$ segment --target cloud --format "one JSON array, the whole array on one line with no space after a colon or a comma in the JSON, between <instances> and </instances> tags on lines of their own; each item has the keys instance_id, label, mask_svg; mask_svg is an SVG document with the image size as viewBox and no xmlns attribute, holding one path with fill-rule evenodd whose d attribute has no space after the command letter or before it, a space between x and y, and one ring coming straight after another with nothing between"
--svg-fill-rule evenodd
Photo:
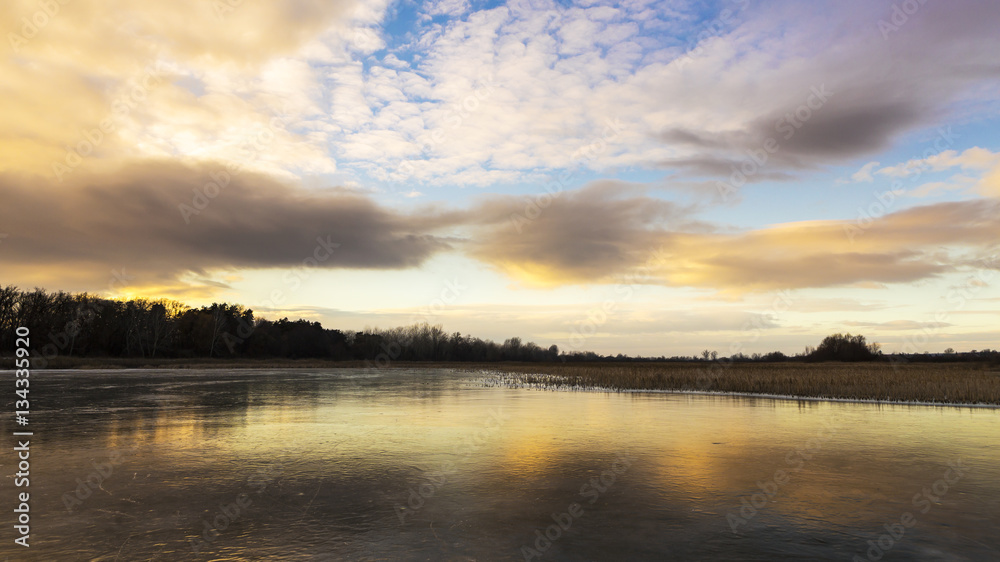
<instances>
[{"instance_id":1,"label":"cloud","mask_svg":"<svg viewBox=\"0 0 1000 562\"><path fill-rule=\"evenodd\" d=\"M680 73L670 73L668 65L654 81L658 93L679 111L660 110L663 126L658 137L675 151L662 165L677 168L683 175L729 176L732 161L751 159L750 150L758 153L768 139L774 139L780 148L768 155L767 172L809 170L883 152L904 134L934 124L957 108L984 103L979 87L995 83L1000 57L954 41L954 33L969 34L1000 47L991 29L1000 23L1000 14L984 3L971 0L954 5L928 5L887 42L872 23L885 16L881 4L854 2L816 5L812 15L786 2L754 13L743 23L723 36L704 41ZM831 92L824 103L814 92L825 88ZM682 77L687 93L672 82ZM754 175L749 181L771 179L763 175ZM710 82L702 73L711 72L716 78ZM783 29L781 36L773 34L775 28Z\"/></svg>"},{"instance_id":2,"label":"cloud","mask_svg":"<svg viewBox=\"0 0 1000 562\"><path fill-rule=\"evenodd\" d=\"M136 162L108 176L80 175L69 188L57 187L33 177L3 176L0 182L0 221L11 233L2 248L6 278L35 280L50 286L69 289L104 289L110 268L124 267L136 278L134 285L176 285L180 279L209 277L211 272L259 268L293 268L312 258L316 267L393 269L417 267L434 254L451 248L449 238L433 234L438 224L450 225L450 218L427 211L417 216L382 209L369 199L346 190L307 191L270 177L246 171L233 177L214 198L196 199L195 191L205 192L205 184L226 174L224 164L187 166L170 162ZM180 206L188 206L187 223Z\"/></svg>"},{"instance_id":3,"label":"cloud","mask_svg":"<svg viewBox=\"0 0 1000 562\"><path fill-rule=\"evenodd\" d=\"M988 197L1000 197L1000 164L998 164L982 178L978 185L981 195Z\"/></svg>"},{"instance_id":4,"label":"cloud","mask_svg":"<svg viewBox=\"0 0 1000 562\"><path fill-rule=\"evenodd\" d=\"M910 197L921 198L933 196L943 192L959 190L967 188L971 182L965 178L960 177L954 178L949 181L923 183L909 192L902 190L896 190L892 192L895 195L905 195Z\"/></svg>"},{"instance_id":5,"label":"cloud","mask_svg":"<svg viewBox=\"0 0 1000 562\"><path fill-rule=\"evenodd\" d=\"M280 115L286 128L301 125L305 116L318 112L317 74L303 59L302 52L320 53L314 41L324 34L342 35L359 7L354 0L282 0L271 2L245 2L229 9L228 3L181 0L167 4L120 0L76 0L71 3L49 3L57 9L39 29L24 24L38 14L45 15L38 3L14 3L0 17L11 51L0 59L0 71L5 77L5 102L0 108L4 129L0 134L0 170L63 177L84 169L112 168L131 158L185 157L206 160L235 157L239 146L265 129L273 117ZM252 165L263 171L329 172L336 168L326 155L321 138L280 131ZM59 172L57 165L66 166L71 170Z\"/></svg>"},{"instance_id":6,"label":"cloud","mask_svg":"<svg viewBox=\"0 0 1000 562\"><path fill-rule=\"evenodd\" d=\"M436 1L426 3L423 9L428 16L441 16L458 17L465 13L469 8L469 4L468 0L434 0Z\"/></svg>"},{"instance_id":7,"label":"cloud","mask_svg":"<svg viewBox=\"0 0 1000 562\"><path fill-rule=\"evenodd\" d=\"M473 212L481 217L482 228L467 250L473 257L490 264L514 279L534 285L553 285L598 282L613 278L641 264L663 236L664 229L669 225L683 223L681 208L675 204L643 196L639 190L618 182L597 182L581 190L560 193L556 198L540 199L541 206L524 198L494 197Z\"/></svg>"},{"instance_id":8,"label":"cloud","mask_svg":"<svg viewBox=\"0 0 1000 562\"><path fill-rule=\"evenodd\" d=\"M797 313L854 312L862 312L879 311L895 307L883 301L862 300L847 298L817 297L806 298L796 299L794 308Z\"/></svg>"},{"instance_id":9,"label":"cloud","mask_svg":"<svg viewBox=\"0 0 1000 562\"><path fill-rule=\"evenodd\" d=\"M954 150L948 150L920 159L912 159L899 165L883 167L875 172L880 175L892 177L907 177L930 170L936 172L958 167L964 171L980 171L989 170L1000 164L1000 154L980 147L972 147L960 153Z\"/></svg>"},{"instance_id":10,"label":"cloud","mask_svg":"<svg viewBox=\"0 0 1000 562\"><path fill-rule=\"evenodd\" d=\"M1000 154L980 147L972 147L960 153L954 150L948 150L920 159L913 159L897 165L884 167L874 173L893 178L906 178L920 175L927 172L939 172L958 168L964 173L980 173L978 178L968 175L958 175L946 181L927 183L910 192L912 196L923 197L942 191L967 189L971 187L983 197L1000 197Z\"/></svg>"},{"instance_id":11,"label":"cloud","mask_svg":"<svg viewBox=\"0 0 1000 562\"><path fill-rule=\"evenodd\" d=\"M688 220L681 207L638 194L612 194L606 190L591 188L557 197L532 220L528 220L524 201L495 199L489 206L491 220L484 221L469 252L520 282L536 287L583 283L612 282L639 272L643 282L680 287L699 287L735 294L789 288L848 286L881 286L886 283L910 283L972 265L965 255L994 251L1000 238L1000 200L994 199L939 204L900 211L875 220L862 237L848 237L851 221L816 221L782 224L734 234Z\"/></svg>"},{"instance_id":12,"label":"cloud","mask_svg":"<svg viewBox=\"0 0 1000 562\"><path fill-rule=\"evenodd\" d=\"M906 320L894 320L896 321L878 322L870 322L850 321L844 322L844 326L858 327L878 330L897 331L930 330L937 330L954 326L953 324L945 322L922 322Z\"/></svg>"},{"instance_id":13,"label":"cloud","mask_svg":"<svg viewBox=\"0 0 1000 562\"><path fill-rule=\"evenodd\" d=\"M872 175L872 171L880 164L876 161L865 164L860 170L851 175L851 180L855 182L871 182L875 180Z\"/></svg>"},{"instance_id":14,"label":"cloud","mask_svg":"<svg viewBox=\"0 0 1000 562\"><path fill-rule=\"evenodd\" d=\"M1000 236L1000 199L943 203L905 210L875 219L862 236L847 237L848 221L817 221L782 224L741 232L695 219L696 209L657 199L641 186L618 181L599 181L549 197L488 196L465 209L428 205L407 213L381 206L365 195L347 188L307 190L293 183L250 171L229 175L222 164L183 164L161 161L138 161L106 175L82 174L73 178L68 189L34 177L8 174L0 177L0 221L9 235L0 247L7 281L78 290L104 290L111 270L125 267L137 286L209 291L245 270L299 267L397 269L418 268L436 254L462 252L528 287L629 283L702 288L735 295L789 288L845 286L860 287L913 282L983 265L976 259L996 253ZM212 180L222 185L217 194L205 186Z\"/></svg>"},{"instance_id":15,"label":"cloud","mask_svg":"<svg viewBox=\"0 0 1000 562\"><path fill-rule=\"evenodd\" d=\"M1000 65L997 10L974 0L926 6L886 42L873 24L889 13L883 6L857 0L803 6L781 0L761 10L749 5L731 17L710 19L710 33L697 35L698 25L707 25L701 2L628 3L618 6L570 6L539 0L475 10L463 0L445 0L421 9L428 13L458 15L394 38L383 25L391 8L386 2L296 0L243 4L219 14L213 7L226 3L186 0L165 6L122 0L107 3L80 0L66 6L0 66L9 86L2 116L0 169L36 174L46 173L103 120L151 66L163 70L155 86L124 115L84 164L89 168L114 167L131 158L184 157L201 161L233 159L238 146L278 115L288 115L286 129L259 158L258 171L288 176L341 173L363 182L486 186L539 180L544 171L579 166L600 172L623 167L668 168L684 176L721 178L774 136L782 146L749 181L792 179L799 172L883 151L904 133L938 121L958 105L980 104ZM814 89L826 86L834 94L786 139L790 115L799 121ZM16 31L36 7L24 3L0 19ZM603 134L608 122L621 123L612 137Z\"/></svg>"}]
</instances>

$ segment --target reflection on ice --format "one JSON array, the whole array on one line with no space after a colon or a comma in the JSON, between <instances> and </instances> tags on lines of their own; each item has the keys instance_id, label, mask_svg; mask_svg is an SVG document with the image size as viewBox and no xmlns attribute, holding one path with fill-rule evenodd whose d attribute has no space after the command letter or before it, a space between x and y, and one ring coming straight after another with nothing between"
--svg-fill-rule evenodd
<instances>
[{"instance_id":1,"label":"reflection on ice","mask_svg":"<svg viewBox=\"0 0 1000 562\"><path fill-rule=\"evenodd\" d=\"M240 370L39 372L31 390L42 405L33 439L33 545L28 557L5 544L0 555L29 559L185 560L206 559L620 560L625 559L741 560L782 558L826 560L868 559L870 544L888 546L887 530L906 529L885 551L885 559L994 559L1000 556L1000 455L995 448L1000 422L998 410L811 402L713 396L552 392L476 385L467 374L436 370Z\"/></svg>"}]
</instances>

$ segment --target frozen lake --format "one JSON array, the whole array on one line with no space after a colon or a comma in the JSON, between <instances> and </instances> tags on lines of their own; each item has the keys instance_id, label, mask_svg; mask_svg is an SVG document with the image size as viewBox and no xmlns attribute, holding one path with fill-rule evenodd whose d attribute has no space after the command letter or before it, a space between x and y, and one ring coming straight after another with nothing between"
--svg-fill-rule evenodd
<instances>
[{"instance_id":1,"label":"frozen lake","mask_svg":"<svg viewBox=\"0 0 1000 562\"><path fill-rule=\"evenodd\" d=\"M436 370L308 370L65 371L32 373L31 549L14 546L10 522L0 554L15 560L775 560L1000 560L1000 410L812 402L714 396L616 394L479 387L471 374ZM9 449L3 463L7 482L3 508L13 520L15 463ZM17 429L6 415L1 426L8 436Z\"/></svg>"}]
</instances>

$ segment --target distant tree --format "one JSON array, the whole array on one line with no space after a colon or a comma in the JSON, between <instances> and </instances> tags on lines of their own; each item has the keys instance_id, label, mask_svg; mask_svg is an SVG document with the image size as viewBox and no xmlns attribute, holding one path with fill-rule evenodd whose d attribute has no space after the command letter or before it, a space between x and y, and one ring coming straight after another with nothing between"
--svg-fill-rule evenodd
<instances>
[{"instance_id":1,"label":"distant tree","mask_svg":"<svg viewBox=\"0 0 1000 562\"><path fill-rule=\"evenodd\" d=\"M502 348L503 358L506 360L520 360L521 343L521 339L517 337L512 337L505 341Z\"/></svg>"},{"instance_id":2,"label":"distant tree","mask_svg":"<svg viewBox=\"0 0 1000 562\"><path fill-rule=\"evenodd\" d=\"M17 287L13 286L7 286L5 287L0 287L0 349L7 350L14 348L14 336L16 327L16 322L21 294Z\"/></svg>"},{"instance_id":3,"label":"distant tree","mask_svg":"<svg viewBox=\"0 0 1000 562\"><path fill-rule=\"evenodd\" d=\"M779 351L776 351L765 354L767 355L762 356L764 361L773 362L779 362L788 360L786 355Z\"/></svg>"},{"instance_id":4,"label":"distant tree","mask_svg":"<svg viewBox=\"0 0 1000 562\"><path fill-rule=\"evenodd\" d=\"M808 355L808 359L814 361L868 361L873 360L881 353L877 343L867 344L864 335L836 334L826 337L814 351Z\"/></svg>"}]
</instances>

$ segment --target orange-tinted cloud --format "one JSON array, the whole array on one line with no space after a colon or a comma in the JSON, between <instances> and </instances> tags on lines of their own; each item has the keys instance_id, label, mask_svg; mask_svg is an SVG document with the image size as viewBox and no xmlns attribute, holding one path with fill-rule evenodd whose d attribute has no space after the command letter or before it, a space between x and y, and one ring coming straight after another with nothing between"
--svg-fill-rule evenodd
<instances>
[{"instance_id":1,"label":"orange-tinted cloud","mask_svg":"<svg viewBox=\"0 0 1000 562\"><path fill-rule=\"evenodd\" d=\"M5 125L0 134L0 170L64 176L52 167L75 160L69 153L76 151L93 170L110 160L112 166L130 157L220 151L235 131L266 122L284 106L298 102L274 91L282 82L295 78L294 73L273 71L269 75L262 70L269 62L294 53L310 40L345 21L358 3L353 0L294 0L259 2L219 2L192 0L160 2L78 0L53 2L14 2L0 14L0 25L6 39L5 56L0 57L0 73L5 77L0 119Z\"/></svg>"},{"instance_id":2,"label":"orange-tinted cloud","mask_svg":"<svg viewBox=\"0 0 1000 562\"><path fill-rule=\"evenodd\" d=\"M471 250L473 255L526 284L545 286L615 280L637 270L647 282L676 286L702 287L727 292L767 291L772 289L843 286L865 283L905 283L933 277L970 263L968 257L995 253L1000 235L1000 200L993 199L941 204L904 210L861 225L848 221L817 221L783 224L740 233L709 232L701 225L685 225L677 207L649 197L612 197L603 192L584 190L555 199L534 221L499 221L483 226ZM490 211L497 216L523 213L523 203L500 207L495 201Z\"/></svg>"}]
</instances>

